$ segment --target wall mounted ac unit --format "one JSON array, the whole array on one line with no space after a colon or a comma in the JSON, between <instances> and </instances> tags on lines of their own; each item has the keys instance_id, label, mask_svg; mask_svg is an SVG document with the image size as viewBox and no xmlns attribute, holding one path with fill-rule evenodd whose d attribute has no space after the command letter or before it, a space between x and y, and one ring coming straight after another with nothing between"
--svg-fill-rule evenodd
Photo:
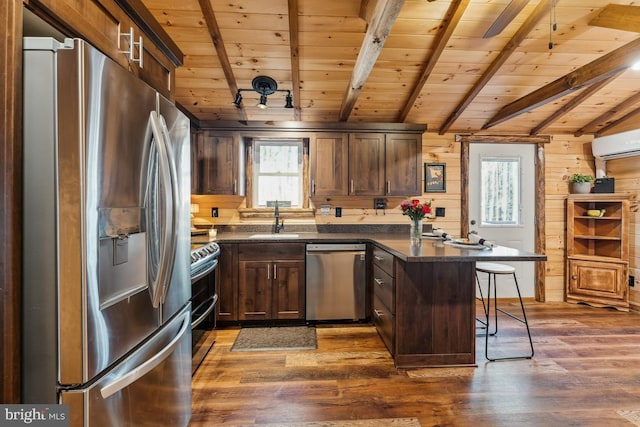
<instances>
[{"instance_id":1,"label":"wall mounted ac unit","mask_svg":"<svg viewBox=\"0 0 640 427\"><path fill-rule=\"evenodd\" d=\"M592 152L596 159L609 160L622 158L640 155L640 129L633 130L595 138L592 143Z\"/></svg>"}]
</instances>

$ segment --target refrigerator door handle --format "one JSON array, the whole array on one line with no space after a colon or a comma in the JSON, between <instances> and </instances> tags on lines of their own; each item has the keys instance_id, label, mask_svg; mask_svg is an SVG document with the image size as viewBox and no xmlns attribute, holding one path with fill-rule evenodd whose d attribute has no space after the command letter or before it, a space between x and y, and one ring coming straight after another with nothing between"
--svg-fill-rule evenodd
<instances>
[{"instance_id":1,"label":"refrigerator door handle","mask_svg":"<svg viewBox=\"0 0 640 427\"><path fill-rule=\"evenodd\" d=\"M175 236L173 235L175 219L174 185L172 181L170 163L168 158L167 145L164 141L164 135L161 127L161 123L156 112L152 110L149 121L153 135L152 140L156 145L158 156L158 177L161 181L161 188L165 188L165 197L169 199L170 209L165 210L165 223L157 225L162 229L158 230L161 236L158 260L157 264L157 274L150 285L152 303L154 308L159 307L160 302L164 295L164 289L171 277L173 266L173 262L169 262L174 255L175 249Z\"/></svg>"},{"instance_id":2,"label":"refrigerator door handle","mask_svg":"<svg viewBox=\"0 0 640 427\"><path fill-rule=\"evenodd\" d=\"M128 386L155 368L172 354L176 347L179 345L180 341L190 328L190 312L188 311L182 315L182 324L177 334L170 343L152 357L146 361L115 380L109 383L99 390L103 398L107 398Z\"/></svg>"},{"instance_id":3,"label":"refrigerator door handle","mask_svg":"<svg viewBox=\"0 0 640 427\"><path fill-rule=\"evenodd\" d=\"M167 249L168 257L165 261L168 263L167 270L167 279L164 283L161 298L162 302L164 302L171 283L171 277L175 260L177 244L178 242L177 223L179 219L179 210L181 201L179 199L178 176L175 159L170 144L171 140L167 126L163 116L158 114L160 129L163 137L161 142L164 144L167 155L168 168L170 175L171 206L172 214L171 229L169 234L171 238Z\"/></svg>"}]
</instances>

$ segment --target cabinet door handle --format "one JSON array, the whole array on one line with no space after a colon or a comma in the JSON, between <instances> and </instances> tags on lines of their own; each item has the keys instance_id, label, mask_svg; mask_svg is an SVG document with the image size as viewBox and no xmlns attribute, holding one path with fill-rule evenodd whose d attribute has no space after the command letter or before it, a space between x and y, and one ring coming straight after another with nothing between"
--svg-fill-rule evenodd
<instances>
[{"instance_id":1,"label":"cabinet door handle","mask_svg":"<svg viewBox=\"0 0 640 427\"><path fill-rule=\"evenodd\" d=\"M350 193L354 193L354 181L352 178L350 181Z\"/></svg>"},{"instance_id":2,"label":"cabinet door handle","mask_svg":"<svg viewBox=\"0 0 640 427\"><path fill-rule=\"evenodd\" d=\"M270 280L270 273L271 267L269 263L267 270L267 280Z\"/></svg>"},{"instance_id":3,"label":"cabinet door handle","mask_svg":"<svg viewBox=\"0 0 640 427\"><path fill-rule=\"evenodd\" d=\"M384 281L382 279L376 278L374 280L376 284L382 287L384 286Z\"/></svg>"},{"instance_id":4,"label":"cabinet door handle","mask_svg":"<svg viewBox=\"0 0 640 427\"><path fill-rule=\"evenodd\" d=\"M376 317L381 318L383 317L383 313L378 310L375 310L374 308L374 315L375 313Z\"/></svg>"},{"instance_id":5,"label":"cabinet door handle","mask_svg":"<svg viewBox=\"0 0 640 427\"><path fill-rule=\"evenodd\" d=\"M387 181L386 186L387 188L386 193L389 194L390 192L390 181Z\"/></svg>"},{"instance_id":6,"label":"cabinet door handle","mask_svg":"<svg viewBox=\"0 0 640 427\"><path fill-rule=\"evenodd\" d=\"M378 261L382 261L384 258L377 255L374 255L374 258Z\"/></svg>"},{"instance_id":7,"label":"cabinet door handle","mask_svg":"<svg viewBox=\"0 0 640 427\"><path fill-rule=\"evenodd\" d=\"M274 272L273 276L274 280L277 280L277 266L274 262L273 267L273 274Z\"/></svg>"},{"instance_id":8,"label":"cabinet door handle","mask_svg":"<svg viewBox=\"0 0 640 427\"><path fill-rule=\"evenodd\" d=\"M316 187L315 180L312 180L311 191L311 192L314 196L316 192Z\"/></svg>"},{"instance_id":9,"label":"cabinet door handle","mask_svg":"<svg viewBox=\"0 0 640 427\"><path fill-rule=\"evenodd\" d=\"M577 276L576 275L572 275L572 280L577 280Z\"/></svg>"},{"instance_id":10,"label":"cabinet door handle","mask_svg":"<svg viewBox=\"0 0 640 427\"><path fill-rule=\"evenodd\" d=\"M237 193L237 179L234 179L233 184L233 186L232 191L235 196Z\"/></svg>"}]
</instances>

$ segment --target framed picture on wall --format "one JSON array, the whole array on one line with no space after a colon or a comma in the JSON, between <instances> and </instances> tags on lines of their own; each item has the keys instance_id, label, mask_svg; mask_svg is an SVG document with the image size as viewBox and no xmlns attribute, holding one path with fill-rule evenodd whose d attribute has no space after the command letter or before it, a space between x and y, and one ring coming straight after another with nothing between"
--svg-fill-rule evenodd
<instances>
[{"instance_id":1,"label":"framed picture on wall","mask_svg":"<svg viewBox=\"0 0 640 427\"><path fill-rule=\"evenodd\" d=\"M424 192L446 192L446 163L425 163L424 166Z\"/></svg>"}]
</instances>

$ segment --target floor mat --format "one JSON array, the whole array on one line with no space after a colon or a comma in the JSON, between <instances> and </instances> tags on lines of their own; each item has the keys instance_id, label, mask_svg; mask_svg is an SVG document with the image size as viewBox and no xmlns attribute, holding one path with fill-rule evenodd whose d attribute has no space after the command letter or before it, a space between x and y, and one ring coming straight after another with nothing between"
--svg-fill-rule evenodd
<instances>
[{"instance_id":1,"label":"floor mat","mask_svg":"<svg viewBox=\"0 0 640 427\"><path fill-rule=\"evenodd\" d=\"M278 327L256 328L242 328L239 333L230 351L263 351L286 350L308 350L317 348L317 340L315 327L300 326L298 327Z\"/></svg>"}]
</instances>

